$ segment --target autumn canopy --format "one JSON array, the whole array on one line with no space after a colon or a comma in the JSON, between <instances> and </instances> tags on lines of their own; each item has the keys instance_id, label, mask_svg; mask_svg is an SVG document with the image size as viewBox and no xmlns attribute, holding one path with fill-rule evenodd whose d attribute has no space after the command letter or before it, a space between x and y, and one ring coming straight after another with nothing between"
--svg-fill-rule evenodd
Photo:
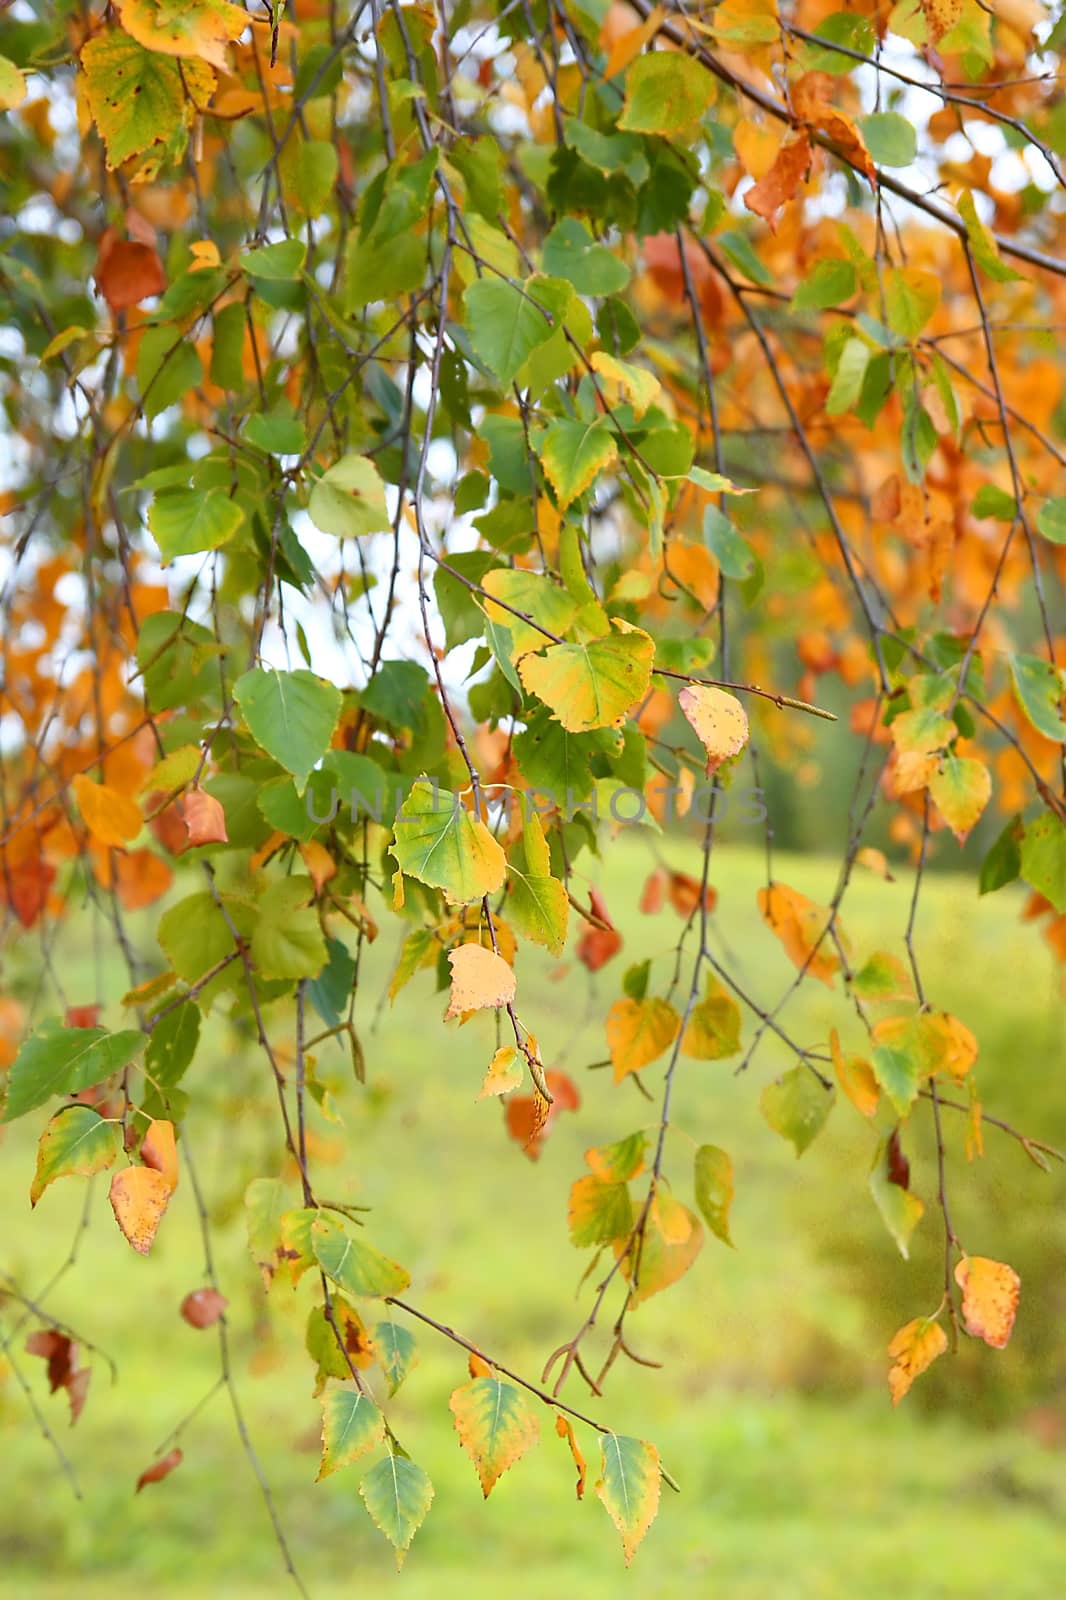
<instances>
[{"instance_id":1,"label":"autumn canopy","mask_svg":"<svg viewBox=\"0 0 1066 1600\"><path fill-rule=\"evenodd\" d=\"M919 1220L943 1234L943 1274L913 1283L914 1319L882 1340L893 1402L959 1340L1007 1346L1019 1300L1018 1275L954 1226L948 1196L984 1149L980 1036L926 984L914 922L926 874L946 863L971 873L974 898L1023 883L1033 935L1066 960L1062 586L1066 573L1065 28L1036 0L722 0L717 6L602 0L230 4L223 0L125 0L39 12L14 0L0 36L0 385L5 409L0 576L0 931L11 956L34 948L37 980L0 987L0 1108L39 1140L24 1182L39 1222L52 1183L104 1186L111 1206L93 1215L147 1257L192 1186L182 1126L238 1049L254 1052L272 1123L245 1199L251 1253L271 1294L306 1295L311 1376L322 1408L321 1478L344 1471L402 1560L435 1492L389 1421L418 1337L450 1340L458 1364L449 1417L485 1496L539 1442L602 1501L631 1560L672 1479L654 1444L613 1430L610 1387L638 1346L640 1306L730 1246L736 1172L729 1128L676 1127L671 1093L681 1078L746 1069L766 1042L789 1053L778 1077L742 1079L770 1127L804 1157L832 1115L868 1131L868 1165L854 1178L904 1257ZM416 1265L395 1262L373 1170L363 1173L364 1219L317 1160L317 1128L362 1116L378 1079L371 1020L387 1004L415 1007L436 1060L475 1038L479 1077L456 1085L485 1141L509 1139L520 1184L561 1118L581 1117L582 1062L561 1066L568 1010L593 1005L617 1111L556 1194L587 1277L571 1336L532 1373L467 1329L442 1324ZM817 903L776 874L764 780L832 759L850 795L833 898ZM819 1037L792 1034L779 989L737 971L715 929L720 830L747 805L746 838L767 850L745 914L829 1019ZM49 955L55 930L89 906L110 973L98 994L70 993ZM636 943L596 880L622 830L651 841ZM76 1336L35 1304L26 1333L77 1416L87 1397ZM849 937L848 890L873 873L886 893L882 941ZM185 1322L225 1338L226 1298L207 1280L181 1306ZM917 1125L935 1130L940 1184L912 1190L906 1150ZM387 998L360 982L367 949L394 946ZM529 1002L523 979L540 962L560 980L556 1008ZM654 856L659 837L686 838L687 871ZM182 1465L175 1447L144 1472L138 1489Z\"/></svg>"}]
</instances>

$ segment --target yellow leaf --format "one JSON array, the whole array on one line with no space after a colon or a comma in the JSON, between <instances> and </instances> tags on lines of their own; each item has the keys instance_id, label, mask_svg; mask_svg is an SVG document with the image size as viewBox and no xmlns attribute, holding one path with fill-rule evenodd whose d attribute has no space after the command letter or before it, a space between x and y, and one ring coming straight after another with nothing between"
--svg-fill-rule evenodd
<instances>
[{"instance_id":1,"label":"yellow leaf","mask_svg":"<svg viewBox=\"0 0 1066 1600\"><path fill-rule=\"evenodd\" d=\"M130 1166L115 1174L111 1184L109 1198L117 1222L126 1239L137 1252L145 1255L149 1253L160 1222L169 1202L172 1186L163 1174L148 1167Z\"/></svg>"},{"instance_id":2,"label":"yellow leaf","mask_svg":"<svg viewBox=\"0 0 1066 1600\"><path fill-rule=\"evenodd\" d=\"M445 1019L481 1009L505 1006L513 1001L516 991L515 974L509 965L492 950L471 943L464 944L449 952L448 958L452 973L450 1000Z\"/></svg>"},{"instance_id":3,"label":"yellow leaf","mask_svg":"<svg viewBox=\"0 0 1066 1600\"><path fill-rule=\"evenodd\" d=\"M734 150L745 169L756 181L761 179L772 169L783 139L783 130L778 124L762 124L745 117L739 120L733 130Z\"/></svg>"},{"instance_id":4,"label":"yellow leaf","mask_svg":"<svg viewBox=\"0 0 1066 1600\"><path fill-rule=\"evenodd\" d=\"M725 761L738 754L748 741L749 729L747 714L736 696L715 687L703 685L687 685L678 696L679 707L701 741L707 754L707 773L711 774Z\"/></svg>"},{"instance_id":5,"label":"yellow leaf","mask_svg":"<svg viewBox=\"0 0 1066 1600\"><path fill-rule=\"evenodd\" d=\"M921 0L921 8L925 16L931 44L937 44L944 35L953 29L961 17L963 8L963 0Z\"/></svg>"},{"instance_id":6,"label":"yellow leaf","mask_svg":"<svg viewBox=\"0 0 1066 1600\"><path fill-rule=\"evenodd\" d=\"M478 1099L507 1093L520 1086L522 1079L522 1068L516 1049L512 1047L502 1047L495 1052L486 1074Z\"/></svg>"},{"instance_id":7,"label":"yellow leaf","mask_svg":"<svg viewBox=\"0 0 1066 1600\"><path fill-rule=\"evenodd\" d=\"M738 1052L741 1047L741 1013L738 1003L713 976L708 981L706 998L693 1007L682 1039L681 1054L691 1059L704 1060L722 1059Z\"/></svg>"},{"instance_id":8,"label":"yellow leaf","mask_svg":"<svg viewBox=\"0 0 1066 1600\"><path fill-rule=\"evenodd\" d=\"M517 666L524 688L546 704L566 731L577 733L618 726L648 692L655 651L654 642L647 633L615 618L615 633L583 643L560 643L538 654L526 654Z\"/></svg>"},{"instance_id":9,"label":"yellow leaf","mask_svg":"<svg viewBox=\"0 0 1066 1600\"><path fill-rule=\"evenodd\" d=\"M857 851L855 857L855 864L862 866L887 881L894 881L887 859L882 851L874 847L864 846Z\"/></svg>"},{"instance_id":10,"label":"yellow leaf","mask_svg":"<svg viewBox=\"0 0 1066 1600\"><path fill-rule=\"evenodd\" d=\"M86 775L78 773L73 779L72 786L85 825L96 840L105 846L121 848L137 836L143 824L142 814L136 804L126 796L105 785L92 782Z\"/></svg>"},{"instance_id":11,"label":"yellow leaf","mask_svg":"<svg viewBox=\"0 0 1066 1600\"><path fill-rule=\"evenodd\" d=\"M703 1229L699 1219L664 1189L660 1189L652 1202L641 1238L635 1245L620 1240L614 1246L616 1256L623 1257L621 1271L631 1285L631 1299L634 1306L669 1287L686 1273L703 1247ZM634 1256L638 1265L634 1275Z\"/></svg>"},{"instance_id":12,"label":"yellow leaf","mask_svg":"<svg viewBox=\"0 0 1066 1600\"><path fill-rule=\"evenodd\" d=\"M660 998L647 998L639 1001L626 997L615 1002L608 1013L606 1031L616 1083L631 1073L637 1072L661 1055L674 1041L681 1022L672 1005Z\"/></svg>"},{"instance_id":13,"label":"yellow leaf","mask_svg":"<svg viewBox=\"0 0 1066 1600\"><path fill-rule=\"evenodd\" d=\"M590 360L591 367L602 377L608 380L630 399L635 417L639 421L659 394L661 386L659 380L649 370L621 361L603 350L592 353Z\"/></svg>"},{"instance_id":14,"label":"yellow leaf","mask_svg":"<svg viewBox=\"0 0 1066 1600\"><path fill-rule=\"evenodd\" d=\"M900 1328L889 1343L888 1352L894 1363L889 1372L888 1379L894 1407L906 1395L915 1380L946 1350L948 1341L943 1329L934 1318L917 1318Z\"/></svg>"},{"instance_id":15,"label":"yellow leaf","mask_svg":"<svg viewBox=\"0 0 1066 1600\"><path fill-rule=\"evenodd\" d=\"M1013 1327L1020 1293L1020 1277L1008 1264L981 1257L965 1257L955 1267L955 1279L963 1290L962 1311L967 1333L1001 1350L1008 1344Z\"/></svg>"}]
</instances>

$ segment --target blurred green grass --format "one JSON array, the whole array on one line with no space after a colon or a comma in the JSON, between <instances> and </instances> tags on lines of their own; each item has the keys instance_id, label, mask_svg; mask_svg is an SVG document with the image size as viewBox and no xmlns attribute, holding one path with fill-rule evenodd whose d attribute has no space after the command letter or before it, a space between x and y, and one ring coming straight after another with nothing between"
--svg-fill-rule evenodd
<instances>
[{"instance_id":1,"label":"blurred green grass","mask_svg":"<svg viewBox=\"0 0 1066 1600\"><path fill-rule=\"evenodd\" d=\"M220 1277L229 1298L234 1380L299 1569L316 1600L371 1582L421 1600L445 1586L465 1595L615 1594L622 1584L661 1598L699 1592L731 1600L971 1596L993 1592L1018 1600L1058 1592L1066 1551L1066 1425L1062 1178L1037 1172L1014 1142L987 1128L985 1162L966 1165L962 1115L947 1122L953 1215L968 1250L1012 1261L1024 1279L1018 1327L1005 1353L969 1345L937 1365L894 1414L886 1396L884 1347L899 1323L938 1304L943 1253L927 1127L907 1136L916 1187L929 1203L908 1264L896 1255L865 1188L874 1134L844 1102L800 1163L760 1118L758 1092L789 1060L771 1037L740 1077L729 1063L687 1064L679 1080L667 1170L686 1199L693 1141L724 1144L737 1163L732 1252L710 1238L688 1278L635 1313L631 1336L665 1371L617 1365L601 1402L570 1388L571 1403L656 1443L683 1493L670 1494L627 1576L615 1532L594 1496L575 1504L571 1460L547 1422L540 1447L501 1480L487 1505L452 1430L446 1396L466 1375L458 1350L419 1329L420 1363L389 1409L393 1428L436 1483L436 1501L400 1577L358 1499L359 1465L316 1486L319 1413L302 1344L309 1290L263 1292L245 1248L240 1199L250 1177L282 1169L265 1063L219 1023L193 1069L188 1145L207 1196ZM585 1261L567 1242L564 1198L585 1150L652 1121L656 1107L584 1066L603 1056L602 1019L630 956L656 955L653 983L666 984L681 923L671 912L640 918L633 909L651 860L648 841L632 829L608 847L600 884L628 942L622 956L590 982L580 968L558 985L550 961L524 951L519 1006L549 1062L571 1071L584 1096L580 1113L561 1117L537 1165L504 1138L499 1106L474 1101L495 1038L491 1018L445 1030L431 973L419 973L392 1009L377 1004L396 952L384 934L366 960L359 1013L370 1083L359 1091L339 1051L318 1063L336 1082L344 1127L311 1115L318 1193L371 1206L370 1237L413 1271L412 1300L527 1375L578 1325L589 1297L575 1293ZM132 1496L137 1474L218 1377L217 1339L180 1321L180 1299L203 1282L197 1215L186 1176L147 1261L118 1236L100 1184L75 1266L49 1298L49 1308L115 1356L121 1373L113 1388L98 1357L86 1412L71 1432L63 1396L48 1397L41 1362L12 1349L80 1477L84 1500L76 1504L10 1373L0 1383L0 1593L50 1600L52 1596L283 1596L290 1592L257 1486L239 1446L225 1390L215 1395L182 1434L185 1462L164 1484ZM961 1015L981 1039L978 1079L986 1109L1041 1137L1066 1144L1062 1011L1053 964L1010 891L977 903L971 883L940 874L925 885L917 939L930 1000ZM27 1196L38 1118L3 1133L0 1198L7 1224L0 1264L32 1295L64 1260L78 1229L84 1188L78 1179L53 1186L31 1216ZM730 844L715 862L717 947L752 993L773 1003L793 972L753 909L762 856ZM843 919L856 951L900 950L910 884L888 884L857 876ZM835 1024L860 1043L842 996L807 982L782 1015L794 1037L813 1045ZM94 997L95 937L87 922L73 925L56 957L72 1000ZM820 899L832 891L832 866L811 858L783 858L775 875ZM697 846L678 837L663 847L672 865L696 871ZM100 976L111 1000L126 986L108 966ZM586 1428L580 1437L595 1469L596 1441Z\"/></svg>"}]
</instances>

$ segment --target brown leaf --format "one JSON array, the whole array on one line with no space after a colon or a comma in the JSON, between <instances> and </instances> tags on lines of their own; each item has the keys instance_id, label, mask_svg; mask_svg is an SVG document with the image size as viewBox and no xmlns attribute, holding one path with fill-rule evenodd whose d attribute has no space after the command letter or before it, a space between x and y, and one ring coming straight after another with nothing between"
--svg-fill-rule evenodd
<instances>
[{"instance_id":1,"label":"brown leaf","mask_svg":"<svg viewBox=\"0 0 1066 1600\"><path fill-rule=\"evenodd\" d=\"M981 1257L965 1257L955 1267L955 1279L963 1291L962 1311L967 1333L1001 1350L1007 1345L1013 1328L1020 1292L1020 1277L1008 1264Z\"/></svg>"},{"instance_id":2,"label":"brown leaf","mask_svg":"<svg viewBox=\"0 0 1066 1600\"><path fill-rule=\"evenodd\" d=\"M179 1466L183 1459L183 1451L176 1447L151 1465L138 1478L135 1492L139 1493L145 1485L160 1482Z\"/></svg>"},{"instance_id":3,"label":"brown leaf","mask_svg":"<svg viewBox=\"0 0 1066 1600\"><path fill-rule=\"evenodd\" d=\"M84 1408L92 1369L79 1367L77 1344L58 1329L40 1329L29 1336L26 1343L27 1352L47 1360L50 1392L54 1393L61 1388L66 1390L70 1407L72 1427Z\"/></svg>"},{"instance_id":4,"label":"brown leaf","mask_svg":"<svg viewBox=\"0 0 1066 1600\"><path fill-rule=\"evenodd\" d=\"M804 129L795 137L783 143L768 171L744 195L745 207L766 219L772 231L776 229L775 218L779 209L794 198L811 165L811 147L807 133Z\"/></svg>"},{"instance_id":5,"label":"brown leaf","mask_svg":"<svg viewBox=\"0 0 1066 1600\"><path fill-rule=\"evenodd\" d=\"M144 1256L149 1253L161 1220L169 1202L172 1187L164 1175L147 1167L130 1166L115 1174L111 1184L109 1198L119 1227L133 1248Z\"/></svg>"},{"instance_id":6,"label":"brown leaf","mask_svg":"<svg viewBox=\"0 0 1066 1600\"><path fill-rule=\"evenodd\" d=\"M889 1138L886 1150L886 1168L888 1181L905 1190L909 1190L910 1170L909 1161L901 1147L899 1127L896 1127Z\"/></svg>"},{"instance_id":7,"label":"brown leaf","mask_svg":"<svg viewBox=\"0 0 1066 1600\"><path fill-rule=\"evenodd\" d=\"M228 1303L227 1299L218 1291L212 1287L206 1287L189 1293L182 1302L180 1310L183 1318L191 1326L198 1329L205 1329L215 1324L222 1315Z\"/></svg>"},{"instance_id":8,"label":"brown leaf","mask_svg":"<svg viewBox=\"0 0 1066 1600\"><path fill-rule=\"evenodd\" d=\"M218 799L198 788L190 791L183 799L183 810L185 826L188 834L188 841L191 846L228 842L224 809Z\"/></svg>"},{"instance_id":9,"label":"brown leaf","mask_svg":"<svg viewBox=\"0 0 1066 1600\"><path fill-rule=\"evenodd\" d=\"M166 287L166 278L159 256L150 245L132 240L117 240L110 228L101 239L94 276L98 288L113 313L127 310L149 297L162 293Z\"/></svg>"}]
</instances>

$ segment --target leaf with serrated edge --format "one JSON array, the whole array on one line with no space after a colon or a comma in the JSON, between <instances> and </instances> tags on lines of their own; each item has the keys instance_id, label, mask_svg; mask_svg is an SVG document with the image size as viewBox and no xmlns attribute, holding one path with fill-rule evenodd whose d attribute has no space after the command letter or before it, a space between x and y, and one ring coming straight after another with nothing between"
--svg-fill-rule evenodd
<instances>
[{"instance_id":1,"label":"leaf with serrated edge","mask_svg":"<svg viewBox=\"0 0 1066 1600\"><path fill-rule=\"evenodd\" d=\"M594 1489L621 1535L627 1567L657 1514L661 1488L660 1456L654 1445L631 1437L607 1433L602 1440L601 1475Z\"/></svg>"},{"instance_id":2,"label":"leaf with serrated edge","mask_svg":"<svg viewBox=\"0 0 1066 1600\"><path fill-rule=\"evenodd\" d=\"M372 1448L384 1438L384 1419L379 1409L368 1396L350 1385L328 1389L321 1397L323 1410L322 1433L322 1457L317 1479L321 1479L353 1462Z\"/></svg>"},{"instance_id":3,"label":"leaf with serrated edge","mask_svg":"<svg viewBox=\"0 0 1066 1600\"><path fill-rule=\"evenodd\" d=\"M461 1444L474 1462L486 1499L502 1473L515 1464L539 1439L539 1422L529 1403L519 1389L493 1375L477 1377L452 1392L449 1402Z\"/></svg>"},{"instance_id":4,"label":"leaf with serrated edge","mask_svg":"<svg viewBox=\"0 0 1066 1600\"><path fill-rule=\"evenodd\" d=\"M38 1146L36 1169L30 1191L31 1205L36 1205L46 1187L57 1179L69 1175L90 1176L111 1166L119 1153L122 1143L120 1124L106 1120L89 1107L77 1105L62 1110L53 1117L41 1134Z\"/></svg>"},{"instance_id":5,"label":"leaf with serrated edge","mask_svg":"<svg viewBox=\"0 0 1066 1600\"><path fill-rule=\"evenodd\" d=\"M399 1570L415 1534L427 1515L434 1496L433 1486L427 1474L408 1458L391 1452L372 1468L361 1484L360 1492L371 1519L394 1547Z\"/></svg>"}]
</instances>

